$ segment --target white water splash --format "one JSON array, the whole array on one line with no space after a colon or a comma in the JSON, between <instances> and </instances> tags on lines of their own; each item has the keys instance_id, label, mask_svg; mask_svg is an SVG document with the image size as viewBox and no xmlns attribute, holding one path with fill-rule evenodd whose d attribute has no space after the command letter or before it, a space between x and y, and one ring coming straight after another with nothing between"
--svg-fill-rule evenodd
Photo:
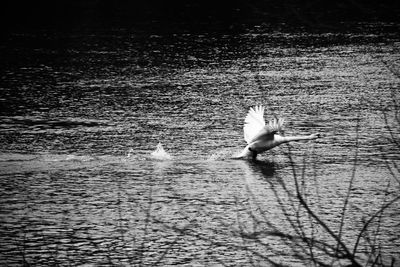
<instances>
[{"instance_id":1,"label":"white water splash","mask_svg":"<svg viewBox=\"0 0 400 267\"><path fill-rule=\"evenodd\" d=\"M161 143L158 143L157 148L151 154L152 157L159 160L167 160L172 159L172 157L169 153L165 151Z\"/></svg>"},{"instance_id":2,"label":"white water splash","mask_svg":"<svg viewBox=\"0 0 400 267\"><path fill-rule=\"evenodd\" d=\"M219 150L215 152L208 157L208 161L224 160L231 159L232 159L234 155L238 154L240 152L235 148L229 148L225 149Z\"/></svg>"}]
</instances>

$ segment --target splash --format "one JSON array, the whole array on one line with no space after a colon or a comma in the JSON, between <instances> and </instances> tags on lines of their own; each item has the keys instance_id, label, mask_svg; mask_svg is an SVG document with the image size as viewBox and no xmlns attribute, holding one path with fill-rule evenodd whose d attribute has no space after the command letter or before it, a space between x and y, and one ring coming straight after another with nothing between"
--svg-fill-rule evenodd
<instances>
[{"instance_id":1,"label":"splash","mask_svg":"<svg viewBox=\"0 0 400 267\"><path fill-rule=\"evenodd\" d=\"M225 160L232 159L234 155L238 154L238 150L235 148L229 148L225 149L222 149L215 152L208 157L208 161L212 161Z\"/></svg>"},{"instance_id":2,"label":"splash","mask_svg":"<svg viewBox=\"0 0 400 267\"><path fill-rule=\"evenodd\" d=\"M158 143L157 148L151 154L152 157L159 160L167 160L172 159L172 157L169 153L165 151L161 143Z\"/></svg>"},{"instance_id":3,"label":"splash","mask_svg":"<svg viewBox=\"0 0 400 267\"><path fill-rule=\"evenodd\" d=\"M127 158L129 158L133 157L134 153L134 150L131 148L130 148L127 155Z\"/></svg>"}]
</instances>

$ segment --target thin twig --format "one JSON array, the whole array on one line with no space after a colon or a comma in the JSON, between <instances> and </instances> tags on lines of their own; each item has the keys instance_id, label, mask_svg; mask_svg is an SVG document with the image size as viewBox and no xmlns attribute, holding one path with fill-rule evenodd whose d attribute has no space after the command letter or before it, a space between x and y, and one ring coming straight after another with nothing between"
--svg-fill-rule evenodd
<instances>
[{"instance_id":1,"label":"thin twig","mask_svg":"<svg viewBox=\"0 0 400 267\"><path fill-rule=\"evenodd\" d=\"M356 175L356 171L358 162L359 142L359 120L360 122L359 113L357 117L356 133L356 137L355 144L356 148L354 162L351 177L350 179L348 188L344 202L341 214L341 219L339 228L338 239L341 240L342 236L342 230L343 232L345 214L347 209L347 207L350 197L350 195L354 180ZM339 242L337 245L337 251L339 248Z\"/></svg>"}]
</instances>

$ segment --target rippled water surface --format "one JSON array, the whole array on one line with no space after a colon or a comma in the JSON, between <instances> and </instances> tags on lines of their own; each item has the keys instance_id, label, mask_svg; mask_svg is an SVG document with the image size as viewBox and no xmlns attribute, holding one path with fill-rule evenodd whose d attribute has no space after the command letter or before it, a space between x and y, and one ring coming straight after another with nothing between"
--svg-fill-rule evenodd
<instances>
[{"instance_id":1,"label":"rippled water surface","mask_svg":"<svg viewBox=\"0 0 400 267\"><path fill-rule=\"evenodd\" d=\"M48 31L21 32L8 35L0 49L4 58L1 63L0 134L0 261L2 265L17 266L27 263L34 265L86 265L164 266L175 265L198 266L244 266L281 264L307 266L312 261L304 240L289 238L303 232L314 239L335 246L337 242L301 206L296 195L296 184L312 210L349 248L353 248L365 222L374 216L358 247L360 259L373 247L381 251L384 261L400 260L400 204L396 200L377 216L377 211L399 195L399 174L393 166L399 163L399 123L396 119L398 104L400 45L398 35L380 25L363 25L355 32L318 33L274 31L258 27L236 34L199 34L177 33L152 34L123 30L57 33ZM308 143L300 142L274 149L260 156L257 161L231 160L230 156L245 147L242 130L244 118L249 108L258 104L266 106L267 120L275 115L286 118L285 135L321 133L323 138ZM149 156L159 142L174 157L170 160L157 160ZM315 257L332 264L328 256L315 250Z\"/></svg>"}]
</instances>

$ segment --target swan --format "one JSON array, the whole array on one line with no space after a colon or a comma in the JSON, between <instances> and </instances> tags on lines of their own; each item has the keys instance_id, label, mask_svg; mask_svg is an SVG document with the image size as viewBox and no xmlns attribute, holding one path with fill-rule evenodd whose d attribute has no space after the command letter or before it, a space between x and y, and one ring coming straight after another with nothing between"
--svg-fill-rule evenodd
<instances>
[{"instance_id":1,"label":"swan","mask_svg":"<svg viewBox=\"0 0 400 267\"><path fill-rule=\"evenodd\" d=\"M233 156L234 159L238 159L245 158L250 156L254 159L256 159L257 155L285 143L293 141L310 140L320 138L320 134L313 134L305 136L282 136L277 133L281 132L284 121L284 119L279 118L275 118L267 124L264 122L264 107L260 105L250 109L245 119L243 130L244 130L244 138L247 143L247 145L240 154Z\"/></svg>"}]
</instances>

